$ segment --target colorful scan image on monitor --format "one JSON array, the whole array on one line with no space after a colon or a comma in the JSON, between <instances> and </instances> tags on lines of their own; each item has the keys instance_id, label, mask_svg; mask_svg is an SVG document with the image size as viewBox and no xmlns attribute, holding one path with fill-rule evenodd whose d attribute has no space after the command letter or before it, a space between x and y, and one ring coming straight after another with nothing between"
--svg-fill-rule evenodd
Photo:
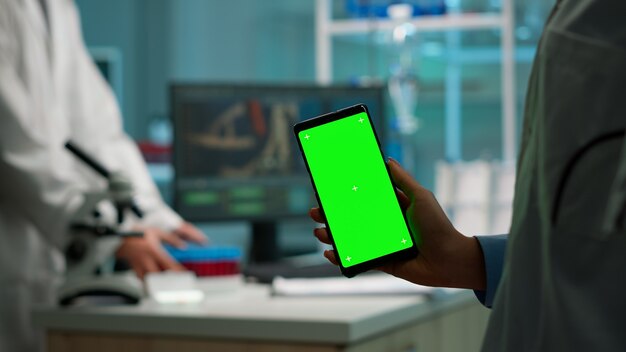
<instances>
[{"instance_id":1,"label":"colorful scan image on monitor","mask_svg":"<svg viewBox=\"0 0 626 352\"><path fill-rule=\"evenodd\" d=\"M384 90L380 87L348 87L234 85L177 84L172 87L171 106L175 134L174 143L174 163L175 173L174 192L175 206L182 216L193 221L227 221L231 220L270 221L292 217L304 217L309 209L316 204L314 195L292 131L293 125L302 120L358 103L368 104L378 131L384 131Z\"/></svg>"}]
</instances>

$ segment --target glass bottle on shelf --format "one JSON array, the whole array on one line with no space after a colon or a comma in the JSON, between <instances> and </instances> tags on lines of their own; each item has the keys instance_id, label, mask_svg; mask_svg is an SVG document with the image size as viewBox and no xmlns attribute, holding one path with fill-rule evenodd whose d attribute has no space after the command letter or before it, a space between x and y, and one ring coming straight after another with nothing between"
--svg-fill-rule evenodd
<instances>
[{"instance_id":1,"label":"glass bottle on shelf","mask_svg":"<svg viewBox=\"0 0 626 352\"><path fill-rule=\"evenodd\" d=\"M416 31L413 25L408 21L412 15L412 6L404 4L395 4L388 7L389 17L400 23L392 30L391 40L396 52L390 68L390 76L388 82L388 90L395 113L394 128L399 138L402 153L400 157L401 161L407 170L413 173L415 164L415 134L419 128L419 120L415 115L419 90L419 81L417 76L413 51L416 44Z\"/></svg>"}]
</instances>

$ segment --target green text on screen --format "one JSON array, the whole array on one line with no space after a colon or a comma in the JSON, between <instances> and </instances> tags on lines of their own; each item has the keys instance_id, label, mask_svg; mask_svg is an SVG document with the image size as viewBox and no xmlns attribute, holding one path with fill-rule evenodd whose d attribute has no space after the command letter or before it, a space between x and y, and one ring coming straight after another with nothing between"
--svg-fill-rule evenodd
<instances>
[{"instance_id":1,"label":"green text on screen","mask_svg":"<svg viewBox=\"0 0 626 352\"><path fill-rule=\"evenodd\" d=\"M302 146L337 249L338 255L344 267L352 266L411 247L413 243L378 146L370 121L366 113L357 114L299 132L298 136Z\"/></svg>"}]
</instances>

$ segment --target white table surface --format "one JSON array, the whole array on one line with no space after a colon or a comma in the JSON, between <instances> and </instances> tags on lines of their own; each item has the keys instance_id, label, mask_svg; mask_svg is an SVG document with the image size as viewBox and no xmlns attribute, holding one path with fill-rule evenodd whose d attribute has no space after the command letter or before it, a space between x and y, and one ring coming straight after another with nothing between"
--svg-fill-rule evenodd
<instances>
[{"instance_id":1,"label":"white table surface","mask_svg":"<svg viewBox=\"0 0 626 352\"><path fill-rule=\"evenodd\" d=\"M160 305L152 301L146 301L136 306L121 306L66 308L57 307L37 308L33 313L36 325L49 330L96 332L206 338L347 344L390 331L396 328L428 318L444 310L469 303L475 299L473 293L466 291L442 294L431 297L422 295L320 297L295 297L271 296L269 286L248 284L236 291L210 294L202 303L194 305Z\"/></svg>"}]
</instances>

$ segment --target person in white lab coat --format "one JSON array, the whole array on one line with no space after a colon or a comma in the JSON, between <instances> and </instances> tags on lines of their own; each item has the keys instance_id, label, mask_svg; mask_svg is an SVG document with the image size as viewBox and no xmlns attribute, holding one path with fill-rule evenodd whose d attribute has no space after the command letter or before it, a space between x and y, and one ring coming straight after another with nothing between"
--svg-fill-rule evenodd
<instances>
[{"instance_id":1,"label":"person in white lab coat","mask_svg":"<svg viewBox=\"0 0 626 352\"><path fill-rule=\"evenodd\" d=\"M547 23L538 48L528 89L521 151L519 156L512 224L508 237L467 237L455 230L431 193L420 185L392 159L389 163L392 176L403 193L402 198L411 227L423 239L417 259L387 265L381 270L419 284L475 289L481 302L493 308L483 346L483 351L622 351L626 350L626 218L626 3L620 0L560 0L556 5ZM327 244L330 240L325 229L314 229L315 235ZM318 223L324 220L320 209L312 209L311 215ZM331 262L336 263L334 252L328 251L324 254Z\"/></svg>"},{"instance_id":2,"label":"person in white lab coat","mask_svg":"<svg viewBox=\"0 0 626 352\"><path fill-rule=\"evenodd\" d=\"M110 169L123 171L132 181L137 191L137 201L146 214L144 219L129 220L132 227L145 231L145 238L125 239L117 252L118 257L127 260L140 277L147 272L181 268L160 246L161 239L178 245L183 239L204 242L204 235L191 225L185 222L163 202L135 145L122 130L120 113L112 92L91 61L83 41L76 6L72 0L0 0L0 352L33 351L43 348L41 334L36 332L30 317L30 309L34 304L53 304L54 292L64 268L61 250L67 244L70 219L83 203L83 192L104 188L103 181L64 148L65 141L71 140L86 150Z\"/></svg>"}]
</instances>

